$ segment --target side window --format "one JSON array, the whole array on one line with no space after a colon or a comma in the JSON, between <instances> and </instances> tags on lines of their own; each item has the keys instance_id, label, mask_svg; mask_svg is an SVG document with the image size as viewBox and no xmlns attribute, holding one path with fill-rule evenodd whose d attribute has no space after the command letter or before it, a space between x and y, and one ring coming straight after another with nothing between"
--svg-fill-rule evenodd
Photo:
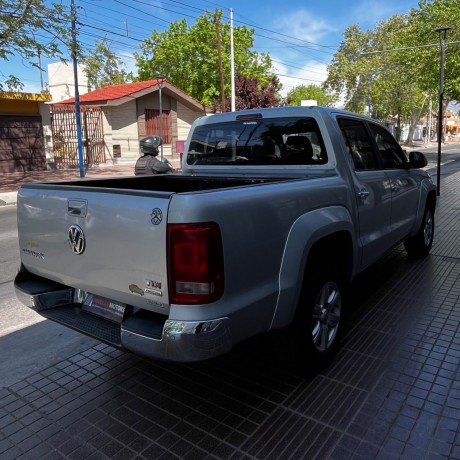
<instances>
[{"instance_id":1,"label":"side window","mask_svg":"<svg viewBox=\"0 0 460 460\"><path fill-rule=\"evenodd\" d=\"M378 149L378 153L381 159L384 168L387 169L403 168L407 160L403 151L396 141L387 130L380 126L369 123L369 127Z\"/></svg>"},{"instance_id":2,"label":"side window","mask_svg":"<svg viewBox=\"0 0 460 460\"><path fill-rule=\"evenodd\" d=\"M344 118L339 118L338 121L340 128L354 165L355 170L369 170L378 169L378 165L372 147L371 140L363 123L359 120Z\"/></svg>"}]
</instances>

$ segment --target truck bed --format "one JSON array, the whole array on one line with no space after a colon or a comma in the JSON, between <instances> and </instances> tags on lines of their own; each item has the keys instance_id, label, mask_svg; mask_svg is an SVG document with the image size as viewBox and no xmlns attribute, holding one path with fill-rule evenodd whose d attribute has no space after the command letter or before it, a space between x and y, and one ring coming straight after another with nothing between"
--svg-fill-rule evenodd
<instances>
[{"instance_id":1,"label":"truck bed","mask_svg":"<svg viewBox=\"0 0 460 460\"><path fill-rule=\"evenodd\" d=\"M257 178L223 177L187 176L176 174L168 175L146 176L132 176L112 178L96 179L85 179L78 181L68 181L26 184L22 187L29 188L37 188L52 189L58 186L64 186L73 189L81 187L89 188L127 190L179 193L186 193L247 186L277 182L287 180L284 178Z\"/></svg>"}]
</instances>

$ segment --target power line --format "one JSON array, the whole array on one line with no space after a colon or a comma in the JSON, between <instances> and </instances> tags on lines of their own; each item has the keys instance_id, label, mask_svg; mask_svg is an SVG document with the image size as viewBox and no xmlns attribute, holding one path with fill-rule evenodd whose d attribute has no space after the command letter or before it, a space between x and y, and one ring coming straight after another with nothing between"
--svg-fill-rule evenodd
<instances>
[{"instance_id":1,"label":"power line","mask_svg":"<svg viewBox=\"0 0 460 460\"><path fill-rule=\"evenodd\" d=\"M166 27L172 23L158 15L152 14L152 4L139 0L135 3L121 0L115 0L110 3L103 2L100 7L96 2L90 2L86 0L78 0L79 3L86 5L77 7L82 13L77 23L79 28L78 32L82 46L88 49L95 49L90 40L93 38L97 40L107 40L118 50L115 54L119 56L121 51L125 48L130 54L140 49L135 45L145 42L146 38L142 38L144 34L148 37L150 30L142 25L146 24L153 25L159 28ZM311 53L327 55L332 53L333 47L312 42L262 27L249 20L237 20L238 25L254 28L253 38L261 38L280 44L279 49L290 49L294 52L302 52L313 57ZM200 8L185 1L177 0L164 0L162 6L155 6L156 10L166 12L179 18L196 20L198 16L210 11ZM123 28L115 26L117 22L124 23L128 18L139 22L134 33L122 33ZM310 81L321 82L318 80L296 77L276 73L276 68L273 73L279 77L303 81ZM275 59L270 56L273 62L283 64L286 68L304 70L306 69L292 64ZM222 8L224 7L213 2L204 0L204 3ZM123 56L122 60L129 60L135 63L135 58L130 56ZM158 22L146 22L144 17L148 14L148 20L153 19ZM124 10L117 9L115 5L120 5ZM314 74L321 74L317 71L310 70ZM182 11L177 11L177 5Z\"/></svg>"},{"instance_id":2,"label":"power line","mask_svg":"<svg viewBox=\"0 0 460 460\"><path fill-rule=\"evenodd\" d=\"M323 45L306 40L291 36L246 22L242 21L235 21L242 25L248 26L274 34L276 37L264 35L257 32L257 30L254 31L254 36L263 38L288 45L294 47L310 49L310 51L319 52L332 55L335 48L328 45ZM195 16L160 6L156 6L157 9L176 14L181 17L186 17L196 19L196 16ZM145 11L134 6L126 3L120 0L115 0L113 1L135 11L145 14ZM187 4L179 1L174 1L182 6L187 5L189 9L192 9L204 15L207 11ZM298 41L295 43L277 38L277 36L281 36ZM135 3L137 4L145 5L151 8L152 4L139 0ZM159 17L149 13L149 16L169 24L169 22ZM326 51L322 49L318 49L315 47L326 48L331 51ZM224 18L229 19L228 17L223 15ZM108 10L115 11L109 8ZM305 42L305 45L300 44Z\"/></svg>"},{"instance_id":3,"label":"power line","mask_svg":"<svg viewBox=\"0 0 460 460\"><path fill-rule=\"evenodd\" d=\"M439 43L432 43L430 44L413 46L411 47L398 48L382 50L378 50L360 53L361 55L378 54L392 52L399 51L403 51L422 48L435 47L433 46L439 47ZM446 45L451 44L459 44L460 42L460 41L455 41L451 42L447 42L445 43Z\"/></svg>"}]
</instances>

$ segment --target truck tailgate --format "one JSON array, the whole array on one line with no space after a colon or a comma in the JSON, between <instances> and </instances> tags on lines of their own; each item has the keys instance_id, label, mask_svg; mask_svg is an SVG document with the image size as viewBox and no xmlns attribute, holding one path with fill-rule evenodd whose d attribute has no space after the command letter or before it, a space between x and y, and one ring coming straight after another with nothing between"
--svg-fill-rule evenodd
<instances>
[{"instance_id":1,"label":"truck tailgate","mask_svg":"<svg viewBox=\"0 0 460 460\"><path fill-rule=\"evenodd\" d=\"M100 296L163 314L169 314L166 253L166 224L171 192L141 192L100 188L92 189L81 186L54 186L50 184L24 185L20 190L18 198L18 221L19 243L22 263L27 270L63 284Z\"/></svg>"}]
</instances>

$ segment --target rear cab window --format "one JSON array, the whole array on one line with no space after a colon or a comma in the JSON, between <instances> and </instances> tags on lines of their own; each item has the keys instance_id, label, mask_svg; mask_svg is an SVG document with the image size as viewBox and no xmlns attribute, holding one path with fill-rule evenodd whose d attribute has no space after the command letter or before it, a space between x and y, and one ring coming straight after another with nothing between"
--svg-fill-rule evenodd
<instances>
[{"instance_id":1,"label":"rear cab window","mask_svg":"<svg viewBox=\"0 0 460 460\"><path fill-rule=\"evenodd\" d=\"M197 126L194 130L189 145L187 160L188 165L260 165L319 165L328 163L327 152L316 120L308 117L284 117L280 118L266 118L246 119L216 123L209 123Z\"/></svg>"}]
</instances>

